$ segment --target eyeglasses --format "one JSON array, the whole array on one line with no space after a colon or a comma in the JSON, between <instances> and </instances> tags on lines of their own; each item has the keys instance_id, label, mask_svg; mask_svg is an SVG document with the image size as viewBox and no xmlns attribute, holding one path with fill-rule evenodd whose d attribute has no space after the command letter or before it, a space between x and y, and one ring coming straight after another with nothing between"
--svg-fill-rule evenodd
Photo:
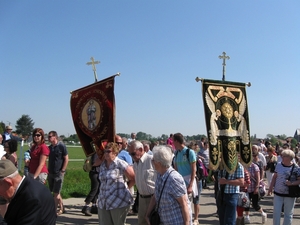
<instances>
[{"instance_id":1,"label":"eyeglasses","mask_svg":"<svg viewBox=\"0 0 300 225\"><path fill-rule=\"evenodd\" d=\"M108 154L112 152L111 150L104 150L104 153L108 153Z\"/></svg>"},{"instance_id":2,"label":"eyeglasses","mask_svg":"<svg viewBox=\"0 0 300 225\"><path fill-rule=\"evenodd\" d=\"M40 137L42 135L40 134L34 134L34 137Z\"/></svg>"}]
</instances>

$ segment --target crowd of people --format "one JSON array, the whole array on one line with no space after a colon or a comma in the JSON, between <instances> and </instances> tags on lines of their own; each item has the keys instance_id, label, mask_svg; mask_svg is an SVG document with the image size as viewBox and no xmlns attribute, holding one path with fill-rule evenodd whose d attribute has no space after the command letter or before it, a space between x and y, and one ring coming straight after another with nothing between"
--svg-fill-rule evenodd
<instances>
[{"instance_id":1,"label":"crowd of people","mask_svg":"<svg viewBox=\"0 0 300 225\"><path fill-rule=\"evenodd\" d=\"M32 133L32 137L33 141L29 150L25 152L24 156L25 165L24 176L19 175L18 162L16 153L18 146L18 142L24 140L12 134L12 126L6 126L5 134L0 135L0 157L1 155L0 165L0 224L6 225L25 225L34 224L55 225L57 216L65 212L62 198L60 194L62 187L64 176L68 163L68 152L65 145L60 141L56 131L50 131L48 134L49 147L45 143L45 134L42 128L35 128ZM47 180L49 188L44 184ZM48 166L46 161L48 158Z\"/></svg>"},{"instance_id":2,"label":"crowd of people","mask_svg":"<svg viewBox=\"0 0 300 225\"><path fill-rule=\"evenodd\" d=\"M203 188L208 188L208 184L211 178L214 182L215 196L218 216L220 225L242 225L251 223L250 208L260 213L263 225L267 220L268 216L259 203L265 194L273 197L273 225L280 225L281 212L283 212L283 225L292 224L293 214L296 198L289 195L289 186L300 185L299 153L286 143L281 147L262 142L252 146L252 161L248 166L238 162L234 173L228 173L222 166L217 170L211 170L209 164L209 145L205 137L198 142L190 142L187 146L181 133L171 134L166 143L162 144L136 140L136 136L133 132L129 139L115 135L115 141L107 143L104 150L104 157L100 159L95 152L91 157L91 169L89 173L91 188L81 212L86 216L97 214L100 225L125 225L127 214L137 214L139 225L152 225L151 219L154 211L158 213L160 220L160 224L168 225L199 225L201 193ZM68 152L65 145L60 142L56 131L48 132L49 147L45 143L45 132L40 128L35 128L32 134L33 141L31 146L24 156L27 173L22 177L18 172L18 162L16 153L18 139L8 135L12 128L7 125L5 134L1 135L3 148L0 147L0 186L5 185L0 190L0 224L55 224L56 218L65 211L60 193L68 163ZM247 207L238 205L240 192L245 192L251 202ZM47 179L49 185L49 189L44 185ZM21 211L14 209L24 207Z\"/></svg>"}]
</instances>

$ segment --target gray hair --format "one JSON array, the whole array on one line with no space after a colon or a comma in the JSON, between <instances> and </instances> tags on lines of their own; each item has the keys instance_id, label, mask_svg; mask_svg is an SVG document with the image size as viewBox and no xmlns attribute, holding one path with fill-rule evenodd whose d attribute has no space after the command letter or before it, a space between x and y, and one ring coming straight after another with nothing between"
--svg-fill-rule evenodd
<instances>
[{"instance_id":1,"label":"gray hair","mask_svg":"<svg viewBox=\"0 0 300 225\"><path fill-rule=\"evenodd\" d=\"M173 158L173 153L171 148L165 145L158 145L160 146L155 146L153 149L153 159L156 161L161 163L161 165L167 168L169 168L171 166Z\"/></svg>"},{"instance_id":2,"label":"gray hair","mask_svg":"<svg viewBox=\"0 0 300 225\"><path fill-rule=\"evenodd\" d=\"M281 152L281 156L287 156L292 158L290 159L294 159L295 158L295 154L292 150L288 149L286 149Z\"/></svg>"},{"instance_id":3,"label":"gray hair","mask_svg":"<svg viewBox=\"0 0 300 225\"><path fill-rule=\"evenodd\" d=\"M143 146L143 145L140 141L134 140L129 143L130 148L132 145L134 148L135 149L140 149L140 148L144 149Z\"/></svg>"}]
</instances>

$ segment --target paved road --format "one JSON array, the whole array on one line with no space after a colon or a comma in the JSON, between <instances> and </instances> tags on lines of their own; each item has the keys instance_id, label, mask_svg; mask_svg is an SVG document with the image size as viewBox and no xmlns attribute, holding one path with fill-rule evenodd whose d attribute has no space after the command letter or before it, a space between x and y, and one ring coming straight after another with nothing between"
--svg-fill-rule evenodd
<instances>
[{"instance_id":1,"label":"paved road","mask_svg":"<svg viewBox=\"0 0 300 225\"><path fill-rule=\"evenodd\" d=\"M71 198L64 200L65 207L67 211L66 213L59 216L56 224L61 225L77 225L98 224L98 216L96 215L89 217L84 216L81 212L81 210L84 204L84 198ZM201 195L201 199L199 220L200 224L207 225L218 225L219 223L215 213L216 209L215 201L212 188L211 190L204 189ZM264 210L268 215L268 220L264 225L272 225L273 212L272 205L272 197L265 197L260 203ZM250 213L251 224L261 224L261 218L260 214L252 210ZM300 224L300 204L298 203L295 207L294 217L292 225L296 225ZM137 216L128 216L125 224L137 225Z\"/></svg>"}]
</instances>

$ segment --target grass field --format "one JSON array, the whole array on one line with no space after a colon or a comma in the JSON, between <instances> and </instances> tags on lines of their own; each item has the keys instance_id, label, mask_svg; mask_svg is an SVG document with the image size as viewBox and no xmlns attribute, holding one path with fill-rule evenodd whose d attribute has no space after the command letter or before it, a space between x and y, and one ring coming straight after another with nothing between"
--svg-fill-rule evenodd
<instances>
[{"instance_id":1,"label":"grass field","mask_svg":"<svg viewBox=\"0 0 300 225\"><path fill-rule=\"evenodd\" d=\"M90 189L90 182L89 175L88 173L83 171L83 166L84 160L86 157L83 150L81 146L67 146L70 161L69 161L64 179L63 187L61 193L61 194L63 198L77 197L85 197L88 193ZM24 163L23 165L23 159L22 161L21 165L19 165L20 170L21 168L21 173L23 173ZM28 145L24 145L23 148L22 153L28 149ZM82 161L72 161L72 159L82 159ZM19 152L17 152L19 158L20 156L20 146L19 148Z\"/></svg>"},{"instance_id":2,"label":"grass field","mask_svg":"<svg viewBox=\"0 0 300 225\"><path fill-rule=\"evenodd\" d=\"M89 175L88 173L83 171L83 165L84 161L69 161L67 169L64 180L64 182L61 194L63 198L78 197L85 197L88 193L90 189L90 182ZM86 157L82 148L81 147L67 146L69 157L69 159L85 159Z\"/></svg>"}]
</instances>

